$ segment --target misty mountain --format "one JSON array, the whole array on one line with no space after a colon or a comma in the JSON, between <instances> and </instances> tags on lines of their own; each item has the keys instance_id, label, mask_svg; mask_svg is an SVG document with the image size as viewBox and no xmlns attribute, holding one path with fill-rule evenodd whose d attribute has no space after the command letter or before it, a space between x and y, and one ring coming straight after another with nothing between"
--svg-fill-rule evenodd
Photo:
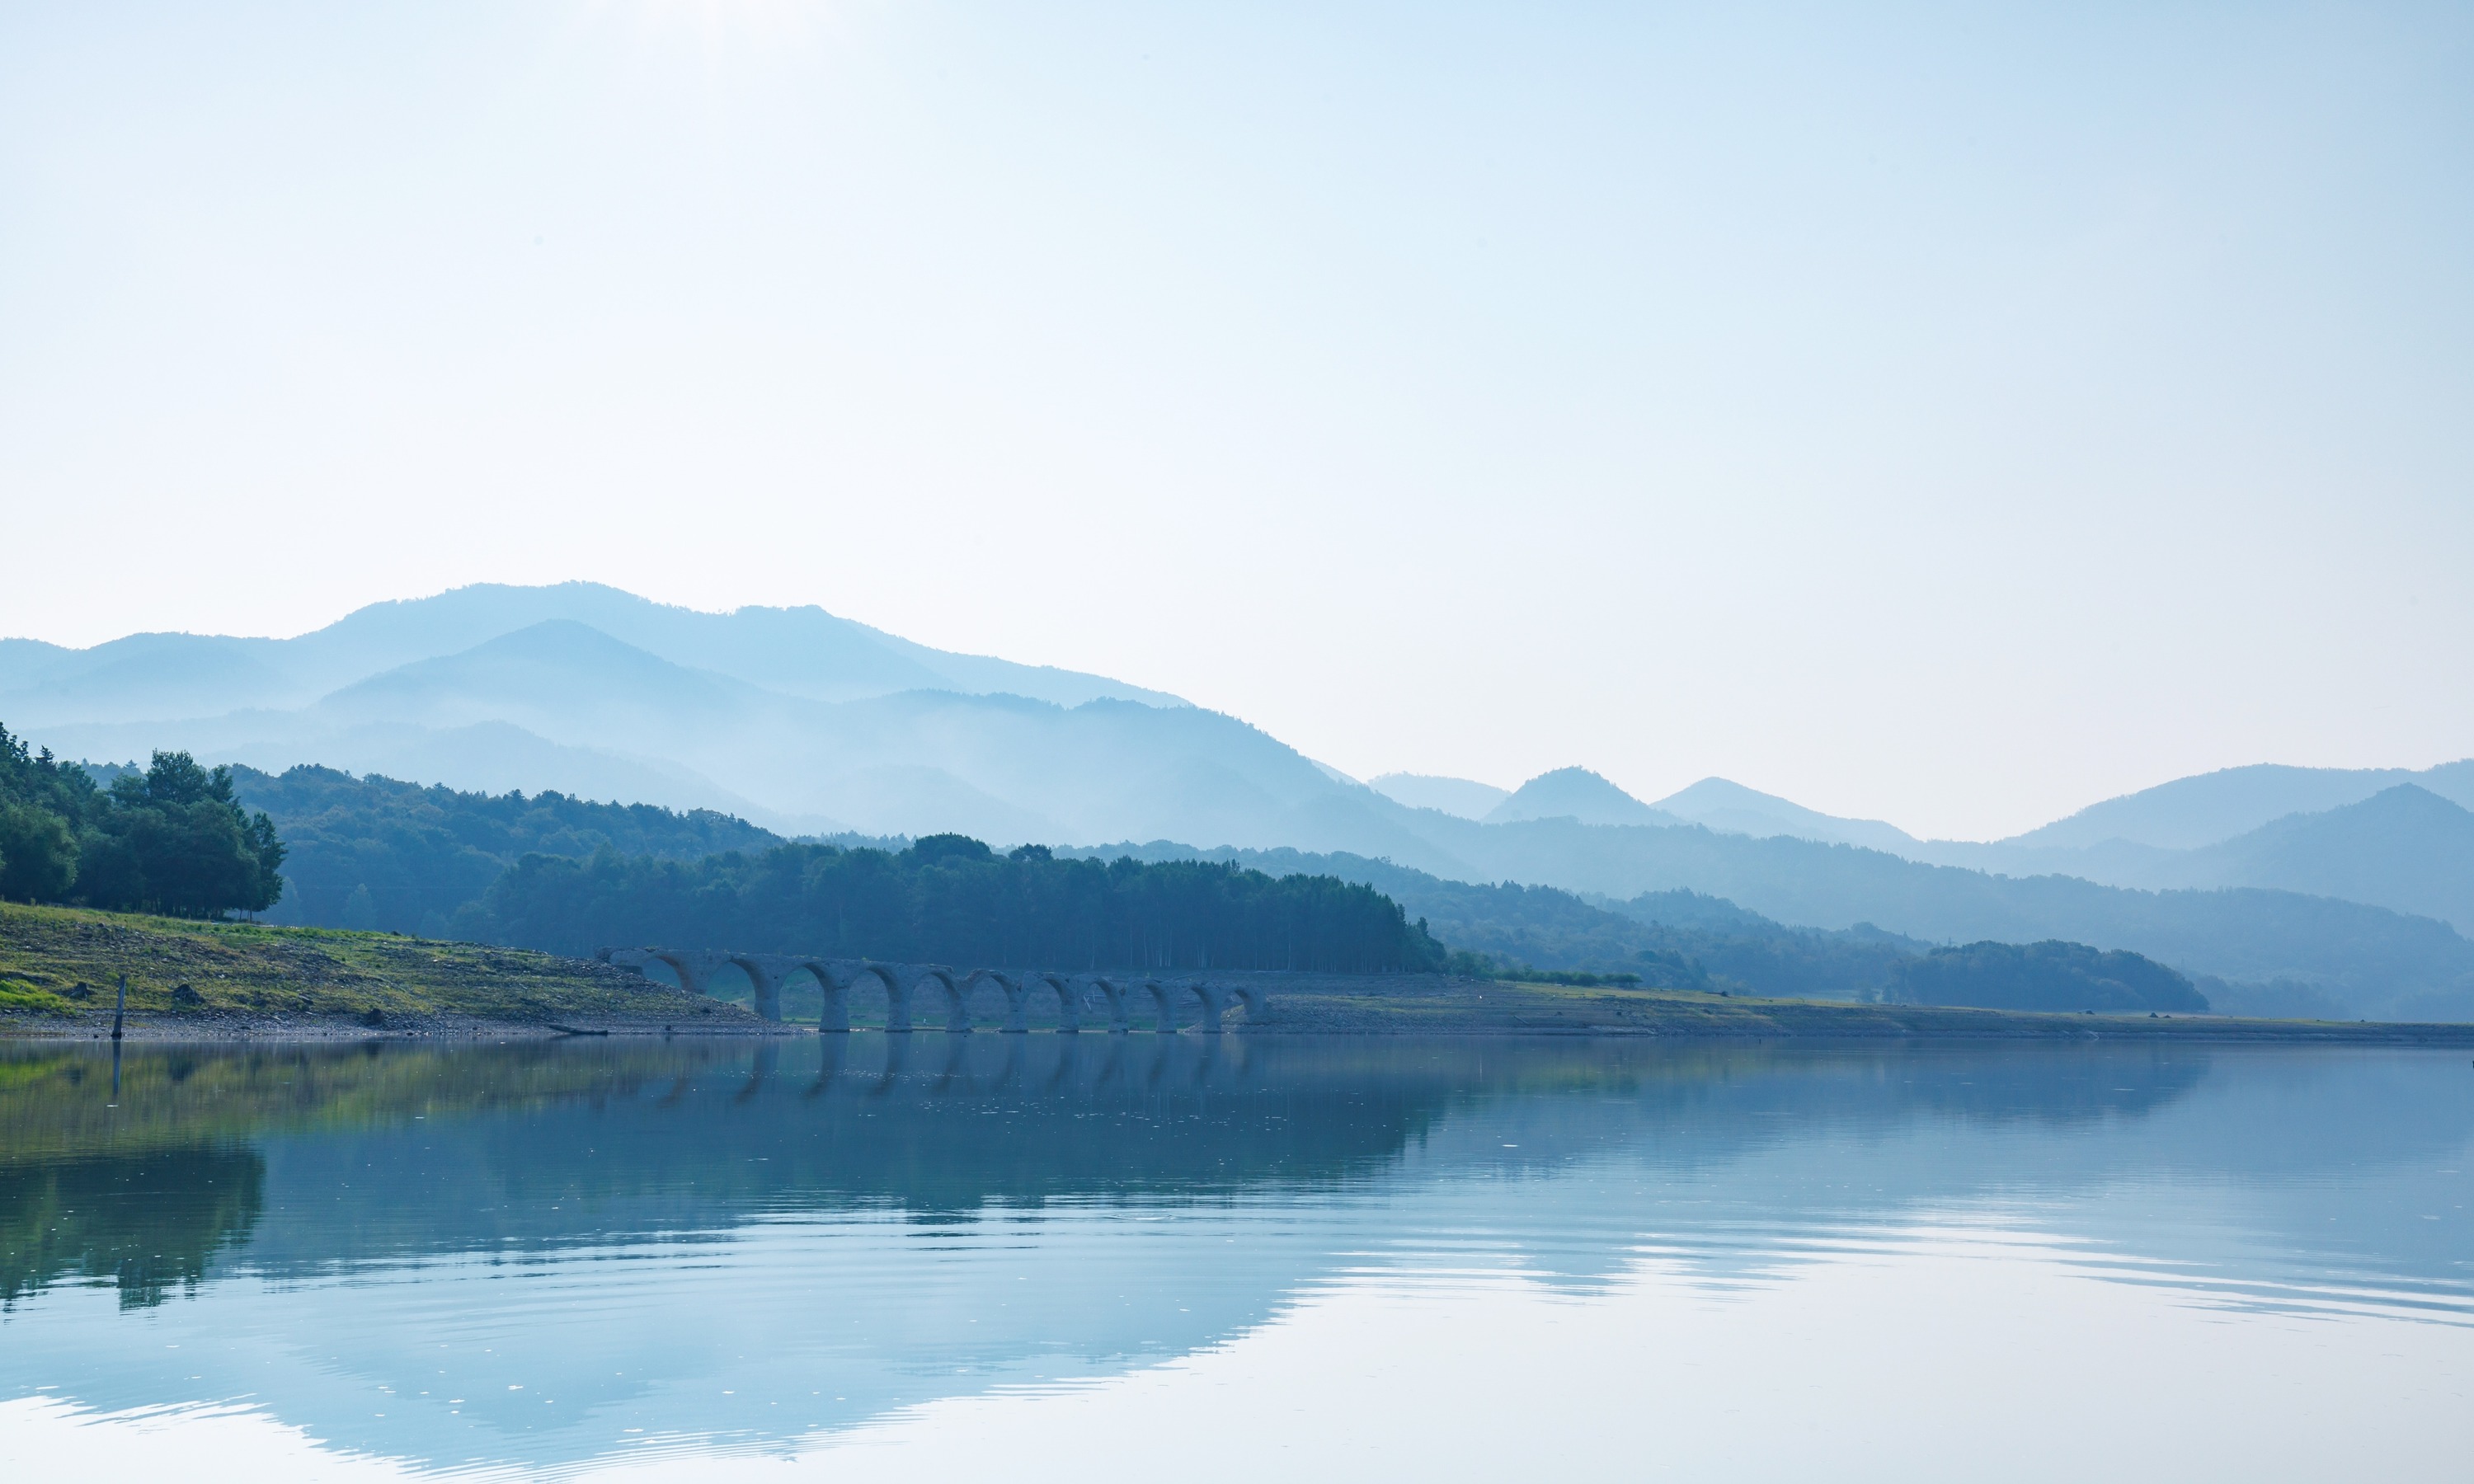
<instances>
[{"instance_id":1,"label":"misty mountain","mask_svg":"<svg viewBox=\"0 0 2474 1484\"><path fill-rule=\"evenodd\" d=\"M2236 838L2167 860L2160 884L2265 886L2377 904L2447 922L2463 933L2474 932L2474 813L2412 783L2390 787L2360 802L2319 813L2289 816Z\"/></svg>"},{"instance_id":2,"label":"misty mountain","mask_svg":"<svg viewBox=\"0 0 2474 1484\"><path fill-rule=\"evenodd\" d=\"M2291 815L2325 812L2360 802L2397 784L2413 783L2465 807L2474 807L2474 758L2414 772L2400 769L2342 770L2263 764L2233 768L2175 780L2094 804L2064 819L1999 843L2004 846L2035 850L2087 849L2117 841L2162 850L2191 850L2217 844Z\"/></svg>"},{"instance_id":3,"label":"misty mountain","mask_svg":"<svg viewBox=\"0 0 2474 1484\"><path fill-rule=\"evenodd\" d=\"M2412 785L2465 809L2474 809L2474 758L2423 770L2336 770L2256 765L2188 778L2100 802L2055 823L1994 843L1920 840L1884 822L1831 816L1718 778L1708 778L1644 807L1720 832L1861 846L1922 861L2014 874L2071 874L2122 885L2290 885L2301 878L2261 863L2255 870L2239 863L2252 857L2238 851L2219 858L2194 855L2292 816L2323 814L2360 803L2400 785ZM2394 891L2365 899L2409 910ZM1601 823L1645 823L1615 818L1610 810ZM1521 818L1545 817L1543 809L1522 813Z\"/></svg>"},{"instance_id":4,"label":"misty mountain","mask_svg":"<svg viewBox=\"0 0 2474 1484\"><path fill-rule=\"evenodd\" d=\"M1838 819L1712 778L1651 806L1724 833L1865 846L1920 862L2013 876L2072 876L2106 885L2151 890L2270 888L2365 903L2474 930L2474 814L2438 793L2406 778L2474 794L2474 761L2412 773L2402 770L2318 770L2268 767L2227 770L2114 800L2036 831L1991 844L1917 840L1884 823ZM2318 805L2221 836L2218 832L2251 820L2260 810L2296 802ZM2189 848L2154 843L2173 839L2206 840ZM2104 836L2080 846L2054 842Z\"/></svg>"},{"instance_id":5,"label":"misty mountain","mask_svg":"<svg viewBox=\"0 0 2474 1484\"><path fill-rule=\"evenodd\" d=\"M2083 849L2030 849L2008 843L1959 846L1940 841L1905 853L1943 864L2007 874L2070 875L2109 885L2155 890L2262 887L2333 897L2447 921L2462 930L2474 929L2474 814L2421 785L2402 782L2356 802L2321 811L2288 815L2228 839L2192 850L2171 850L2116 839ZM2439 769L2441 781L2454 781L2447 769Z\"/></svg>"},{"instance_id":6,"label":"misty mountain","mask_svg":"<svg viewBox=\"0 0 2474 1484\"><path fill-rule=\"evenodd\" d=\"M1638 801L1598 774L1581 767L1568 767L1542 774L1525 782L1482 818L1486 824L1501 824L1546 819L1570 819L1584 825L1673 825L1681 821Z\"/></svg>"},{"instance_id":7,"label":"misty mountain","mask_svg":"<svg viewBox=\"0 0 2474 1484\"><path fill-rule=\"evenodd\" d=\"M1453 778L1393 772L1369 779L1369 786L1406 807L1431 809L1467 820L1480 820L1510 797L1510 791L1478 781Z\"/></svg>"},{"instance_id":8,"label":"misty mountain","mask_svg":"<svg viewBox=\"0 0 2474 1484\"><path fill-rule=\"evenodd\" d=\"M922 688L832 703L664 658L575 619L549 619L352 682L299 709L248 709L211 718L38 728L36 737L66 756L125 757L170 746L275 772L308 762L498 792L513 787L734 812L780 829L918 834L949 830L1002 842L1062 841L1161 832L1249 845L1346 846L1431 858L1434 852L1397 823L1414 813L1320 766L1242 721L1194 707L1103 697L1069 706L1020 696ZM532 776L509 778L506 754L527 758ZM501 757L473 756L477 742L490 742Z\"/></svg>"},{"instance_id":9,"label":"misty mountain","mask_svg":"<svg viewBox=\"0 0 2474 1484\"><path fill-rule=\"evenodd\" d=\"M1713 776L1655 802L1651 807L1678 819L1721 832L1761 837L1784 835L1826 843L1848 844L1903 853L1919 843L1895 826L1880 821L1846 819L1824 814Z\"/></svg>"},{"instance_id":10,"label":"misty mountain","mask_svg":"<svg viewBox=\"0 0 2474 1484\"><path fill-rule=\"evenodd\" d=\"M813 608L748 608L719 615L660 605L601 585L570 583L534 588L479 584L428 598L372 605L320 630L289 639L163 634L136 634L79 651L21 638L0 641L0 712L18 728L209 717L253 709L291 710L311 705L337 689L417 661L466 653L506 634L556 620L582 625L669 662L807 700L846 701L921 689L1021 696L1069 706L1103 698L1179 706L1179 699L1093 675L936 651Z\"/></svg>"}]
</instances>

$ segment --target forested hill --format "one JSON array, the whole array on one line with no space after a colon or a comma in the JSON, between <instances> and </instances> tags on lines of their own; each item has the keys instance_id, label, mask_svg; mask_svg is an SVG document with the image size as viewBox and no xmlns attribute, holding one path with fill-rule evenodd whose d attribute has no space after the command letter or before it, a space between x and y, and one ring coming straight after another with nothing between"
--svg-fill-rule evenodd
<instances>
[{"instance_id":1,"label":"forested hill","mask_svg":"<svg viewBox=\"0 0 2474 1484\"><path fill-rule=\"evenodd\" d=\"M282 872L290 887L265 920L280 923L374 928L435 937L448 937L457 909L480 898L506 869L528 852L585 859L607 848L628 856L691 860L729 850L762 850L784 843L780 836L735 817L709 810L678 812L655 805L600 803L550 792L532 795L470 793L303 765L275 776L245 767L231 769L235 795L244 807L270 815L289 852Z\"/></svg>"},{"instance_id":2,"label":"forested hill","mask_svg":"<svg viewBox=\"0 0 2474 1484\"><path fill-rule=\"evenodd\" d=\"M1176 969L1273 969L1361 973L1436 970L1445 966L1445 950L1383 893L1328 876L1272 876L1223 863L1058 859L1043 847L1023 846L1001 857L976 839L940 834L898 851L787 844L754 855L731 852L690 863L602 851L588 861L528 854L455 920L456 935L579 956L601 946L643 944L1000 968Z\"/></svg>"}]
</instances>

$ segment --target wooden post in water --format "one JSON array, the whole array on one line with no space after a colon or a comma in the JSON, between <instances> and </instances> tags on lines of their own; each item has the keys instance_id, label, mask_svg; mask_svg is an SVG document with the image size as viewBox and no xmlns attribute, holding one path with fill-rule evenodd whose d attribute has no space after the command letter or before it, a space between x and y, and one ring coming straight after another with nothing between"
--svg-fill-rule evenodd
<instances>
[{"instance_id":1,"label":"wooden post in water","mask_svg":"<svg viewBox=\"0 0 2474 1484\"><path fill-rule=\"evenodd\" d=\"M112 1061L111 1077L111 1090L112 1104L116 1108L121 1087L121 1066L126 993L126 972L119 976L111 1039Z\"/></svg>"}]
</instances>

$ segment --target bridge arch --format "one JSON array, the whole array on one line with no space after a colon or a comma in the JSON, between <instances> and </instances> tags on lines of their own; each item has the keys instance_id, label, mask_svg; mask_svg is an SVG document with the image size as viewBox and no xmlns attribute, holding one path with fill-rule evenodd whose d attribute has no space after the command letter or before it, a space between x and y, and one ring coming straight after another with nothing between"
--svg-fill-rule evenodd
<instances>
[{"instance_id":1,"label":"bridge arch","mask_svg":"<svg viewBox=\"0 0 2474 1484\"><path fill-rule=\"evenodd\" d=\"M910 1033L913 1029L911 1011L911 993L915 986L905 982L905 978L895 966L871 961L861 965L853 976L873 975L885 987L887 1009L885 1029L889 1033Z\"/></svg>"},{"instance_id":2,"label":"bridge arch","mask_svg":"<svg viewBox=\"0 0 2474 1484\"><path fill-rule=\"evenodd\" d=\"M971 1030L964 990L952 971L940 967L931 966L918 969L913 992L934 983L943 991L947 1011L944 1030L950 1034L968 1034Z\"/></svg>"},{"instance_id":3,"label":"bridge arch","mask_svg":"<svg viewBox=\"0 0 2474 1484\"><path fill-rule=\"evenodd\" d=\"M654 950L646 954L646 963L659 962L668 967L678 978L681 989L687 993L702 996L710 993L689 954L667 950Z\"/></svg>"},{"instance_id":4,"label":"bridge arch","mask_svg":"<svg viewBox=\"0 0 2474 1484\"><path fill-rule=\"evenodd\" d=\"M1218 1036L1224 1032L1224 1015L1231 996L1226 990L1204 981L1196 981L1190 987L1201 1007L1201 1017L1198 1028L1203 1035Z\"/></svg>"},{"instance_id":5,"label":"bridge arch","mask_svg":"<svg viewBox=\"0 0 2474 1484\"><path fill-rule=\"evenodd\" d=\"M970 991L982 981L995 984L1004 995L1006 1010L1001 1029L1004 1034L1024 1034L1028 1032L1028 981L994 969L979 969L970 971L961 983L959 992L965 1002L963 1014L967 1015L967 997Z\"/></svg>"},{"instance_id":6,"label":"bridge arch","mask_svg":"<svg viewBox=\"0 0 2474 1484\"><path fill-rule=\"evenodd\" d=\"M1144 979L1140 986L1152 999L1156 1017L1155 1032L1161 1036L1175 1035L1176 993L1167 982L1156 979Z\"/></svg>"},{"instance_id":7,"label":"bridge arch","mask_svg":"<svg viewBox=\"0 0 2474 1484\"><path fill-rule=\"evenodd\" d=\"M1079 1034L1080 1027L1080 996L1076 991L1069 976L1060 973L1040 971L1025 976L1026 999L1040 988L1052 991L1058 999L1058 1017L1057 1033L1062 1034Z\"/></svg>"},{"instance_id":8,"label":"bridge arch","mask_svg":"<svg viewBox=\"0 0 2474 1484\"><path fill-rule=\"evenodd\" d=\"M760 1018L778 1023L781 1019L781 980L765 964L754 957L742 954L727 954L725 962L741 969L748 977L753 993L752 1007Z\"/></svg>"},{"instance_id":9,"label":"bridge arch","mask_svg":"<svg viewBox=\"0 0 2474 1484\"><path fill-rule=\"evenodd\" d=\"M781 975L785 981L801 971L807 972L818 985L822 996L818 1023L820 1033L848 1033L850 1029L847 992L866 970L859 969L837 974L834 967L822 960L802 958ZM894 993L888 988L888 1005Z\"/></svg>"},{"instance_id":10,"label":"bridge arch","mask_svg":"<svg viewBox=\"0 0 2474 1484\"><path fill-rule=\"evenodd\" d=\"M1246 1013L1248 1027L1255 1027L1268 1018L1269 996L1256 987L1242 985L1230 988L1228 994L1241 1005Z\"/></svg>"},{"instance_id":11,"label":"bridge arch","mask_svg":"<svg viewBox=\"0 0 2474 1484\"><path fill-rule=\"evenodd\" d=\"M862 978L873 977L883 986L886 998L885 1032L898 1034L912 1031L910 1004L910 986L898 967L867 960L856 964L804 958L799 965L813 975L826 992L818 1027L821 1033L847 1033L850 1029L848 993Z\"/></svg>"},{"instance_id":12,"label":"bridge arch","mask_svg":"<svg viewBox=\"0 0 2474 1484\"><path fill-rule=\"evenodd\" d=\"M1108 1033L1113 1034L1128 1034L1131 1028L1127 986L1105 976L1093 975L1091 984L1100 991L1107 1004L1109 1012Z\"/></svg>"},{"instance_id":13,"label":"bridge arch","mask_svg":"<svg viewBox=\"0 0 2474 1484\"><path fill-rule=\"evenodd\" d=\"M1228 1002L1227 992L1203 980L1175 981L1152 978L1142 981L1142 987L1151 996L1156 1016L1156 1033L1162 1035L1175 1035L1177 1029L1176 1014L1190 997L1197 1009L1196 1029L1206 1035L1222 1034L1224 1010Z\"/></svg>"}]
</instances>

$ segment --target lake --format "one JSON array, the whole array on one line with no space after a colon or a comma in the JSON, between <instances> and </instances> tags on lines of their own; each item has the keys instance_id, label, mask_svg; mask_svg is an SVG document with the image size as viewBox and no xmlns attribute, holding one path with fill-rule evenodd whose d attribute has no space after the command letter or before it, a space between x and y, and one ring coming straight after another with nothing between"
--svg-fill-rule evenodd
<instances>
[{"instance_id":1,"label":"lake","mask_svg":"<svg viewBox=\"0 0 2474 1484\"><path fill-rule=\"evenodd\" d=\"M2474 1065L2462 1050L1702 1045L1630 1041L860 1035L766 1042L575 1041L471 1046L132 1047L118 1067L99 1046L0 1047L0 1460L12 1478L786 1477L1079 1479L1980 1478L2462 1479L2474 1474Z\"/></svg>"}]
</instances>

